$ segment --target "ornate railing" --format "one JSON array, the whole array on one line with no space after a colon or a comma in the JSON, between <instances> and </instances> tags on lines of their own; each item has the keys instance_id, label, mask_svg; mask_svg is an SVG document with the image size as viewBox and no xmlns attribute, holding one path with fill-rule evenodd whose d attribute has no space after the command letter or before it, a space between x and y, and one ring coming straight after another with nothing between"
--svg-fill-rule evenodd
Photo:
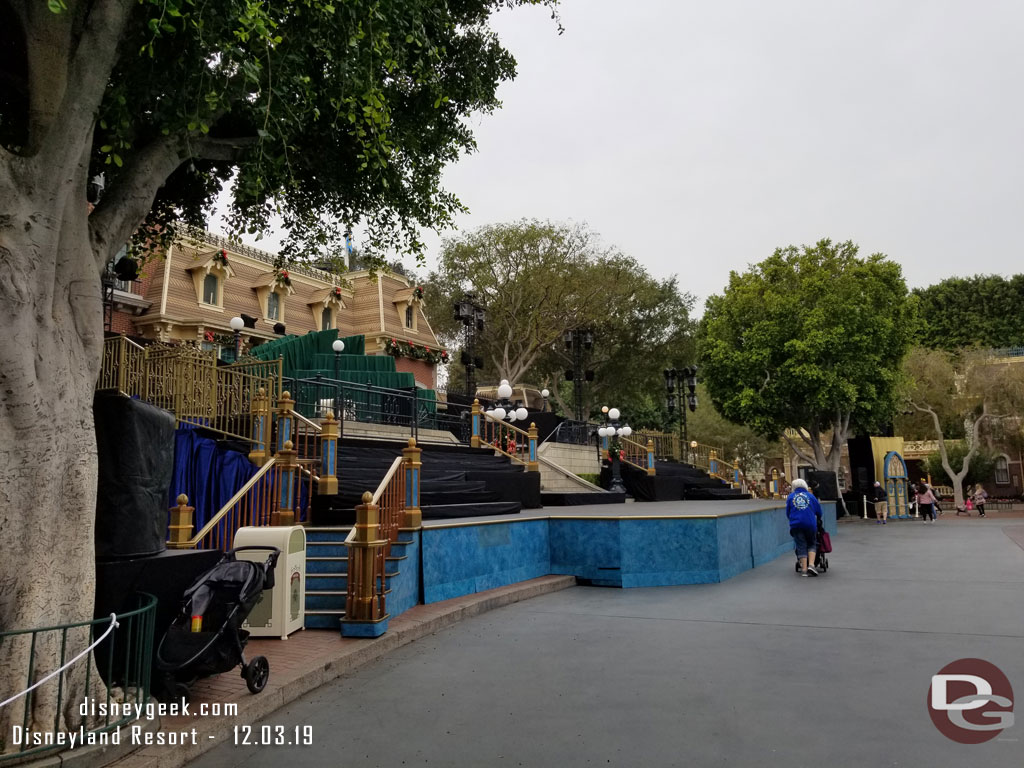
<instances>
[{"instance_id":1,"label":"ornate railing","mask_svg":"<svg viewBox=\"0 0 1024 768\"><path fill-rule=\"evenodd\" d=\"M481 412L479 421L480 429L478 436L479 446L491 448L508 457L514 462L523 465L530 471L539 471L539 464L537 460L537 430L533 423L527 431ZM474 403L474 408L479 407Z\"/></svg>"},{"instance_id":2,"label":"ornate railing","mask_svg":"<svg viewBox=\"0 0 1024 768\"><path fill-rule=\"evenodd\" d=\"M267 407L277 398L281 385L281 361L263 362L243 361L231 366L218 366L214 353L186 344L174 346L159 344L142 347L122 336L105 339L100 377L97 383L97 390L114 390L130 397L135 397L172 412L178 422L208 428L229 437L255 442L249 428L253 399L261 389L270 396L266 397Z\"/></svg>"},{"instance_id":3,"label":"ornate railing","mask_svg":"<svg viewBox=\"0 0 1024 768\"><path fill-rule=\"evenodd\" d=\"M708 472L709 476L728 482L733 488L743 488L745 484L744 476L741 468L737 463L718 458L718 454L716 449L710 449L708 464L709 462Z\"/></svg>"},{"instance_id":4,"label":"ornate railing","mask_svg":"<svg viewBox=\"0 0 1024 768\"><path fill-rule=\"evenodd\" d=\"M266 526L271 524L275 509L279 509L279 499L275 491L280 469L277 457L271 457L242 487L195 535L191 535L192 529L191 516L193 512L185 495L178 496L178 507L171 509L171 522L167 547L174 549L218 549L224 551L232 549L235 534L239 528L247 526Z\"/></svg>"},{"instance_id":5,"label":"ornate railing","mask_svg":"<svg viewBox=\"0 0 1024 768\"><path fill-rule=\"evenodd\" d=\"M386 599L387 559L401 527L418 528L421 522L419 503L421 450L416 446L415 439L411 438L401 457L396 458L374 493L363 493L362 504L356 507L356 523L346 538L345 545L348 549L348 570L346 600L346 621L374 623L387 618Z\"/></svg>"},{"instance_id":6,"label":"ornate railing","mask_svg":"<svg viewBox=\"0 0 1024 768\"><path fill-rule=\"evenodd\" d=\"M621 436L620 440L622 448L621 460L630 465L651 475L655 475L653 441L648 440L646 445Z\"/></svg>"},{"instance_id":7,"label":"ornate railing","mask_svg":"<svg viewBox=\"0 0 1024 768\"><path fill-rule=\"evenodd\" d=\"M138 592L134 609L99 619L40 628L0 632L0 646L8 659L24 659L25 667L21 672L25 687L38 686L20 696L5 701L11 723L25 729L34 728L35 732L48 731L53 734L69 731L77 733L80 726L89 743L112 743L110 732L137 719L139 705L144 711L150 695L156 599L153 595ZM68 748L66 744L33 746L24 742L18 747L9 741L12 733L5 733L2 740L12 749L0 755L0 765ZM52 702L53 721L48 722L33 721L33 707L38 700ZM123 701L134 705L128 714L111 714L115 687L120 689ZM82 700L101 703L105 715L80 715ZM54 668L39 668L39 658L45 651L53 650ZM73 693L69 688L74 680L82 687Z\"/></svg>"},{"instance_id":8,"label":"ornate railing","mask_svg":"<svg viewBox=\"0 0 1024 768\"><path fill-rule=\"evenodd\" d=\"M104 339L101 370L96 389L100 391L116 391L127 396L140 396L145 389L146 361L145 349L123 335Z\"/></svg>"}]
</instances>

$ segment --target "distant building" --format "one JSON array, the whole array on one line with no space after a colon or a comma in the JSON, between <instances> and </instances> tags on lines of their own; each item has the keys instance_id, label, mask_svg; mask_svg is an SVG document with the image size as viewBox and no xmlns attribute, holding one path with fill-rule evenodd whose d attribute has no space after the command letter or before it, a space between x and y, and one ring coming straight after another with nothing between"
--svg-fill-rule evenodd
<instances>
[{"instance_id":1,"label":"distant building","mask_svg":"<svg viewBox=\"0 0 1024 768\"><path fill-rule=\"evenodd\" d=\"M336 328L341 336L364 335L367 355L385 354L396 342L436 351L441 348L423 312L421 291L400 274L377 275L376 279L364 270L337 275L305 264L276 268L274 255L207 232L195 232L170 246L164 258L153 258L142 266L137 281L114 281L108 295L108 331L162 342L191 341L229 360L234 356L234 335L229 320L239 315L247 322L241 336L243 350L286 334L297 334ZM433 389L436 384L436 366L426 360L398 354L395 359L397 370L412 373L420 386Z\"/></svg>"}]
</instances>

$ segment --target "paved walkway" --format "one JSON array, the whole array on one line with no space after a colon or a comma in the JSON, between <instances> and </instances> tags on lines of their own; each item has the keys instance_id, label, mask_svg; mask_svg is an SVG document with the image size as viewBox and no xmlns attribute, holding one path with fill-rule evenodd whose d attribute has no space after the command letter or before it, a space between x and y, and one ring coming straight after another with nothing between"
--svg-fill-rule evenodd
<instances>
[{"instance_id":1,"label":"paved walkway","mask_svg":"<svg viewBox=\"0 0 1024 768\"><path fill-rule=\"evenodd\" d=\"M947 524L900 521L883 527L855 521L841 526L828 575L813 580L795 577L788 557L716 585L626 590L576 587L517 603L465 621L395 651L382 660L312 692L257 724L312 727L312 746L248 747L223 744L191 764L194 768L308 766L738 766L1021 766L1024 761L1024 721L983 746L963 746L947 740L933 727L924 705L931 676L954 659L971 656L987 659L1005 671L1020 698L1024 692L1024 522L991 517Z\"/></svg>"}]
</instances>

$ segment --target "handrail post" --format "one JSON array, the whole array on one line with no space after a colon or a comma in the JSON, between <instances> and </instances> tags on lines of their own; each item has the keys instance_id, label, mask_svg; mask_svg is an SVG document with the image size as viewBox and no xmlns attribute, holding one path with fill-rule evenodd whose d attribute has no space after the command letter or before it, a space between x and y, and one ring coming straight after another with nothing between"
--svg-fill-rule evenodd
<instances>
[{"instance_id":1,"label":"handrail post","mask_svg":"<svg viewBox=\"0 0 1024 768\"><path fill-rule=\"evenodd\" d=\"M283 448L286 442L292 442L294 446L295 423L294 408L294 402L289 391L284 391L281 396L278 403L277 422L277 451L280 452Z\"/></svg>"},{"instance_id":2,"label":"handrail post","mask_svg":"<svg viewBox=\"0 0 1024 768\"><path fill-rule=\"evenodd\" d=\"M538 444L538 430L535 423L531 422L528 430L529 452L529 458L527 466L527 471L535 472L539 472L539 463L537 454Z\"/></svg>"},{"instance_id":3,"label":"handrail post","mask_svg":"<svg viewBox=\"0 0 1024 768\"><path fill-rule=\"evenodd\" d=\"M402 522L402 527L409 528L422 528L422 514L420 506L420 497L421 459L422 449L418 448L414 437L410 437L407 447L403 449L405 480L405 507Z\"/></svg>"},{"instance_id":4,"label":"handrail post","mask_svg":"<svg viewBox=\"0 0 1024 768\"><path fill-rule=\"evenodd\" d=\"M655 448L653 438L648 438L646 446L646 453L647 473L650 477L656 475L655 462Z\"/></svg>"},{"instance_id":5,"label":"handrail post","mask_svg":"<svg viewBox=\"0 0 1024 768\"><path fill-rule=\"evenodd\" d=\"M337 464L338 422L334 417L334 413L329 410L321 423L320 442L321 470L318 487L318 495L335 495L338 491Z\"/></svg>"},{"instance_id":6,"label":"handrail post","mask_svg":"<svg viewBox=\"0 0 1024 768\"><path fill-rule=\"evenodd\" d=\"M294 525L295 517L295 476L298 465L296 451L291 440L287 440L279 451L278 478L278 508L271 514L271 525L289 526Z\"/></svg>"},{"instance_id":7,"label":"handrail post","mask_svg":"<svg viewBox=\"0 0 1024 768\"><path fill-rule=\"evenodd\" d=\"M476 448L480 448L481 438L481 428L482 410L478 399L474 399L472 406L472 410L471 423L472 427L471 440L471 447Z\"/></svg>"},{"instance_id":8,"label":"handrail post","mask_svg":"<svg viewBox=\"0 0 1024 768\"><path fill-rule=\"evenodd\" d=\"M118 338L118 345L119 349L118 358L118 388L121 393L126 395L130 395L127 388L127 350L126 339L123 335Z\"/></svg>"},{"instance_id":9,"label":"handrail post","mask_svg":"<svg viewBox=\"0 0 1024 768\"><path fill-rule=\"evenodd\" d=\"M194 507L188 506L188 498L186 494L180 494L177 498L178 506L170 508L170 524L168 528L169 534L167 545L171 548L187 548L187 544L191 538L194 526Z\"/></svg>"},{"instance_id":10,"label":"handrail post","mask_svg":"<svg viewBox=\"0 0 1024 768\"><path fill-rule=\"evenodd\" d=\"M709 475L714 476L717 474L718 467L717 454L716 450L712 449L709 452Z\"/></svg>"},{"instance_id":11,"label":"handrail post","mask_svg":"<svg viewBox=\"0 0 1024 768\"><path fill-rule=\"evenodd\" d=\"M268 440L268 434L270 418L269 409L269 399L264 388L260 387L252 399L250 410L251 420L251 432L253 447L248 456L249 460L257 466L261 466L269 459Z\"/></svg>"},{"instance_id":12,"label":"handrail post","mask_svg":"<svg viewBox=\"0 0 1024 768\"><path fill-rule=\"evenodd\" d=\"M780 499L779 473L778 469L773 468L771 473L772 495L772 499Z\"/></svg>"},{"instance_id":13,"label":"handrail post","mask_svg":"<svg viewBox=\"0 0 1024 768\"><path fill-rule=\"evenodd\" d=\"M348 587L346 601L346 614L341 624L342 636L377 637L387 630L387 616L383 614L377 591L377 575L375 569L379 559L379 552L387 542L380 537L378 506L373 503L373 494L367 491L362 496L362 504L356 506L356 522L350 537L344 543L349 549Z\"/></svg>"}]
</instances>

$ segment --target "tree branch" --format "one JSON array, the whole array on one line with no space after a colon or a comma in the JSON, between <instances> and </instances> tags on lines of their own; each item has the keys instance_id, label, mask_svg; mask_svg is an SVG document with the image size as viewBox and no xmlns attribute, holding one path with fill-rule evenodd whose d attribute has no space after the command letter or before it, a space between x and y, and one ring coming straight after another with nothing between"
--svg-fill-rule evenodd
<instances>
[{"instance_id":1,"label":"tree branch","mask_svg":"<svg viewBox=\"0 0 1024 768\"><path fill-rule=\"evenodd\" d=\"M128 171L121 175L89 218L90 238L98 268L102 267L114 252L127 241L144 220L151 207L158 189L183 161L180 151L180 139L175 136L167 136L155 141L145 147L132 158L132 164Z\"/></svg>"},{"instance_id":2,"label":"tree branch","mask_svg":"<svg viewBox=\"0 0 1024 768\"><path fill-rule=\"evenodd\" d=\"M233 163L238 161L242 150L256 143L258 139L254 136L232 138L218 138L206 137L190 140L187 145L193 158Z\"/></svg>"},{"instance_id":3,"label":"tree branch","mask_svg":"<svg viewBox=\"0 0 1024 768\"><path fill-rule=\"evenodd\" d=\"M788 435L783 432L783 438L798 457L799 458L817 468L816 461L808 456L799 448L797 446Z\"/></svg>"},{"instance_id":4,"label":"tree branch","mask_svg":"<svg viewBox=\"0 0 1024 768\"><path fill-rule=\"evenodd\" d=\"M92 127L117 57L118 46L132 5L131 0L94 0L86 9L79 39L66 64L67 74L62 83L56 84L56 98L60 98L60 106L44 140L42 153L58 167L78 159L82 155L81 146L82 136L92 136ZM80 12L81 3L68 3L73 6L71 15ZM46 13L50 13L45 3L35 3Z\"/></svg>"}]
</instances>

